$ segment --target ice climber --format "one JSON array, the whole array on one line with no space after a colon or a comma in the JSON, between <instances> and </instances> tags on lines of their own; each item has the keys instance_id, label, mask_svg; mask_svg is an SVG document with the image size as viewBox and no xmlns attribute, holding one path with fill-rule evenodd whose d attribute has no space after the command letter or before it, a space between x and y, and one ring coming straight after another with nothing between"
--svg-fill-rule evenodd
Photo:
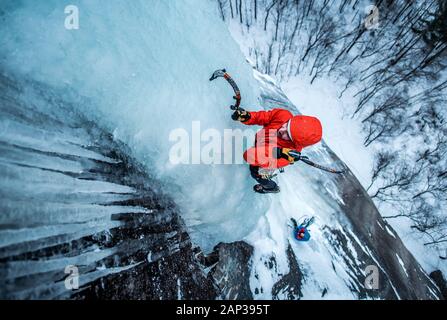
<instances>
[{"instance_id":1,"label":"ice climber","mask_svg":"<svg viewBox=\"0 0 447 320\"><path fill-rule=\"evenodd\" d=\"M259 183L254 186L254 191L261 193L276 193L280 191L279 187L272 179L273 173L276 169L280 169L299 160L288 153L293 150L301 152L303 148L318 143L322 138L322 127L320 121L315 117L300 115L295 116L286 109L272 109L274 110L251 112L240 109L236 110L232 115L232 119L241 122L246 125L259 125L264 127L256 133L255 146L245 151L244 156L245 161L249 163L251 176Z\"/></svg>"},{"instance_id":2,"label":"ice climber","mask_svg":"<svg viewBox=\"0 0 447 320\"><path fill-rule=\"evenodd\" d=\"M310 220L305 220L302 224L298 225L298 224L294 218L290 218L293 224L293 234L295 239L299 241L309 241L310 239L310 234L308 230L309 224L310 226L313 222L313 218Z\"/></svg>"}]
</instances>

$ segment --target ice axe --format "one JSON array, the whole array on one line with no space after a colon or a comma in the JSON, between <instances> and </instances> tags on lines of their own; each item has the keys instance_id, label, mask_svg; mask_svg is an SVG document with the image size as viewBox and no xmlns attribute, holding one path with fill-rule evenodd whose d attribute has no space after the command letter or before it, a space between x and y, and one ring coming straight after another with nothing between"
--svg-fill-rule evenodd
<instances>
[{"instance_id":1,"label":"ice axe","mask_svg":"<svg viewBox=\"0 0 447 320\"><path fill-rule=\"evenodd\" d=\"M231 105L230 108L232 110L236 110L245 111L244 109L240 108L241 96L240 91L237 85L230 75L227 73L225 69L219 69L214 72L209 80L212 81L220 77L223 77L230 84L233 89L235 94L233 97L236 101L235 105Z\"/></svg>"},{"instance_id":2,"label":"ice axe","mask_svg":"<svg viewBox=\"0 0 447 320\"><path fill-rule=\"evenodd\" d=\"M293 157L296 162L301 161L307 164L308 165L324 171L336 174L342 174L346 172L346 170L336 170L336 169L323 166L312 161L306 156L302 156L300 152L296 150L292 150L288 152L288 154ZM281 148L277 147L273 148L273 153L276 158L281 158Z\"/></svg>"}]
</instances>

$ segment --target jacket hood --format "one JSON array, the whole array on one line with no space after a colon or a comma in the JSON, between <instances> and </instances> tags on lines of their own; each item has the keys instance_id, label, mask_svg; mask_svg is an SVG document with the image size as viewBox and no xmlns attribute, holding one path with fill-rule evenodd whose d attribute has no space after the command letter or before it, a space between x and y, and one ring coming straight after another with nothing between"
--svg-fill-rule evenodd
<instances>
[{"instance_id":1,"label":"jacket hood","mask_svg":"<svg viewBox=\"0 0 447 320\"><path fill-rule=\"evenodd\" d=\"M317 118L310 116L298 115L289 120L288 125L288 132L294 144L299 148L296 149L301 149L308 146L315 144L321 141L322 137L322 127L321 123Z\"/></svg>"}]
</instances>

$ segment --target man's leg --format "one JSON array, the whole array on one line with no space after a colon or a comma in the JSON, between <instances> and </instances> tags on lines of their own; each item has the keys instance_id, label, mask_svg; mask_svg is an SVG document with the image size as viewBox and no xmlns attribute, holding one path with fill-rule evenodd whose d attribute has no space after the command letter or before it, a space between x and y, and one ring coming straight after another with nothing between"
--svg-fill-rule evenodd
<instances>
[{"instance_id":1,"label":"man's leg","mask_svg":"<svg viewBox=\"0 0 447 320\"><path fill-rule=\"evenodd\" d=\"M294 231L298 228L298 224L296 220L293 218L291 218L292 224L293 222L293 227Z\"/></svg>"},{"instance_id":2,"label":"man's leg","mask_svg":"<svg viewBox=\"0 0 447 320\"><path fill-rule=\"evenodd\" d=\"M270 190L277 189L278 187L276 183L272 180L268 179L263 179L259 174L259 167L250 165L250 171L251 175L258 183L262 185L264 189Z\"/></svg>"}]
</instances>

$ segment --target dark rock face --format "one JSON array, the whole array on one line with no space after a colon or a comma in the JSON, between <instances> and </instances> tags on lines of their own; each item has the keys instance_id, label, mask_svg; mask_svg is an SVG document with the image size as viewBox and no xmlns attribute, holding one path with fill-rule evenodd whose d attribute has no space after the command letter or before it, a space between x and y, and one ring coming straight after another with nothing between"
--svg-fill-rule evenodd
<instances>
[{"instance_id":1,"label":"dark rock face","mask_svg":"<svg viewBox=\"0 0 447 320\"><path fill-rule=\"evenodd\" d=\"M218 294L217 288L207 277L193 251L191 241L174 203L163 193L160 185L154 180L130 157L130 150L58 98L58 93L37 83L17 82L2 76L0 80L0 111L2 135L0 142L0 174L4 177L0 191L2 199L0 206L0 298L12 299L214 299ZM68 290L65 285L69 278L68 266L75 266L78 271L79 290ZM35 96L31 102L25 98L30 95Z\"/></svg>"},{"instance_id":2,"label":"dark rock face","mask_svg":"<svg viewBox=\"0 0 447 320\"><path fill-rule=\"evenodd\" d=\"M201 299L203 300L214 299L218 296L218 291L211 281L205 277L201 268L192 257L190 248L171 254L152 263L144 262L134 268L99 279L89 284L87 288L72 296L76 299L97 299L166 300L174 300L181 299L190 300Z\"/></svg>"},{"instance_id":3,"label":"dark rock face","mask_svg":"<svg viewBox=\"0 0 447 320\"><path fill-rule=\"evenodd\" d=\"M444 299L447 299L447 282L443 275L443 273L439 270L437 270L430 273L430 276L436 284L440 289Z\"/></svg>"},{"instance_id":4,"label":"dark rock face","mask_svg":"<svg viewBox=\"0 0 447 320\"><path fill-rule=\"evenodd\" d=\"M216 246L211 254L211 261L217 261L211 269L208 275L211 280L220 288L221 298L229 300L249 300L253 298L249 283L250 273L250 264L249 262L253 252L252 246L242 241L226 244L228 243L221 243Z\"/></svg>"},{"instance_id":5,"label":"dark rock face","mask_svg":"<svg viewBox=\"0 0 447 320\"><path fill-rule=\"evenodd\" d=\"M290 270L289 273L284 276L273 286L272 291L272 295L273 299L278 299L278 295L280 292L282 296L285 295L288 300L298 300L303 296L301 291L302 281L303 276L299 266L295 255L289 243L287 250L287 256Z\"/></svg>"},{"instance_id":6,"label":"dark rock face","mask_svg":"<svg viewBox=\"0 0 447 320\"><path fill-rule=\"evenodd\" d=\"M355 177L350 172L340 183L343 193L343 199L345 203L345 213L353 227L355 233L362 243L370 250L369 259L363 260L367 263L378 265L381 279L378 293L380 297L387 299L433 299L440 296L439 290L430 280L428 276L422 269L414 257L408 250L392 228L384 221L370 198ZM386 226L389 231L385 231Z\"/></svg>"}]
</instances>

